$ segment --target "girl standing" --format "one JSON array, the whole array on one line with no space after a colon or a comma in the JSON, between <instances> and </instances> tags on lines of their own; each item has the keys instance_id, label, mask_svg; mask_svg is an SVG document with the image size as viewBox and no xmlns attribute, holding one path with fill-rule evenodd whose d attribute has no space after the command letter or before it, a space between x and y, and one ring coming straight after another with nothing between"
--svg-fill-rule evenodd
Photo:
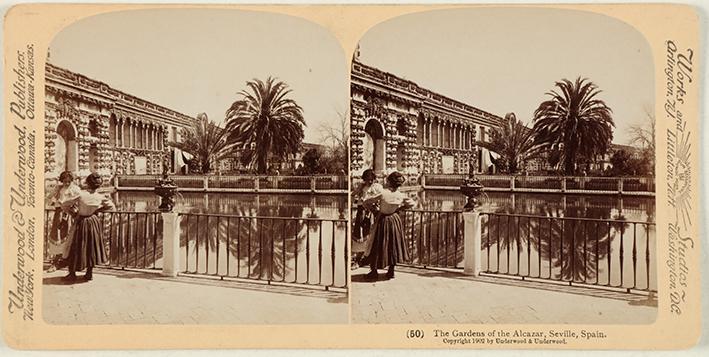
<instances>
[{"instance_id":1,"label":"girl standing","mask_svg":"<svg viewBox=\"0 0 709 357\"><path fill-rule=\"evenodd\" d=\"M395 265L399 262L408 260L409 257L404 240L403 224L398 213L400 210L414 207L413 201L397 189L406 181L401 173L395 171L387 177L388 187L380 194L365 200L364 206L373 210L378 207L379 212L375 221L373 239L364 261L370 265L370 272L366 275L370 280L378 277L377 269L383 269L388 266L386 277L390 279L394 277Z\"/></svg>"},{"instance_id":2,"label":"girl standing","mask_svg":"<svg viewBox=\"0 0 709 357\"><path fill-rule=\"evenodd\" d=\"M85 279L91 281L93 266L105 263L107 259L103 237L103 228L101 219L98 213L116 208L113 203L107 196L95 192L102 185L102 177L96 173L92 173L85 180L88 191L84 191L71 203L76 204L77 209L74 235L69 252L68 263L69 274L64 279L72 281L76 279L76 271L86 270Z\"/></svg>"},{"instance_id":3,"label":"girl standing","mask_svg":"<svg viewBox=\"0 0 709 357\"><path fill-rule=\"evenodd\" d=\"M353 191L352 196L353 204L357 206L353 229L353 234L352 251L354 255L352 259L353 267L357 267L362 257L366 251L370 236L371 228L374 218L373 211L367 209L363 206L363 202L369 198L379 195L383 190L383 186L376 182L376 176L373 170L368 169L363 172L362 177L363 182Z\"/></svg>"},{"instance_id":4,"label":"girl standing","mask_svg":"<svg viewBox=\"0 0 709 357\"><path fill-rule=\"evenodd\" d=\"M58 268L62 258L67 258L70 241L72 235L71 214L74 207L66 206L64 204L77 198L81 191L80 187L75 183L73 174L69 171L63 171L59 177L59 184L50 197L50 203L55 209L49 236L49 245L48 252L53 264L52 268Z\"/></svg>"}]
</instances>

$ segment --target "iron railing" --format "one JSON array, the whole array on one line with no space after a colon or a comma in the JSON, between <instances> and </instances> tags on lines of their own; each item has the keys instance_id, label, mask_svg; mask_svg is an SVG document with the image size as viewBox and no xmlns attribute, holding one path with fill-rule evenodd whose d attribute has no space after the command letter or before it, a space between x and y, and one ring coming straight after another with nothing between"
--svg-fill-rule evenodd
<instances>
[{"instance_id":1,"label":"iron railing","mask_svg":"<svg viewBox=\"0 0 709 357\"><path fill-rule=\"evenodd\" d=\"M103 266L115 268L162 269L162 220L159 212L144 212L111 211L98 213L102 221L103 235L108 260ZM52 260L48 252L52 223L55 211L49 208L45 211L44 250L44 261Z\"/></svg>"},{"instance_id":2,"label":"iron railing","mask_svg":"<svg viewBox=\"0 0 709 357\"><path fill-rule=\"evenodd\" d=\"M417 209L400 212L404 226L404 239L409 252L410 260L404 263L412 266L425 267L463 268L463 220L461 211L438 211Z\"/></svg>"},{"instance_id":3,"label":"iron railing","mask_svg":"<svg viewBox=\"0 0 709 357\"><path fill-rule=\"evenodd\" d=\"M500 175L475 175L487 191L507 191L538 192L542 193L551 192L588 193L614 194L618 193L629 194L653 194L656 190L654 177L574 177L552 176L522 176ZM468 175L456 174L424 174L424 189L439 188L457 188L464 183Z\"/></svg>"},{"instance_id":4,"label":"iron railing","mask_svg":"<svg viewBox=\"0 0 709 357\"><path fill-rule=\"evenodd\" d=\"M192 274L260 280L264 281L322 286L326 288L346 288L348 284L348 272L347 220L331 219L223 215L218 214L181 213L181 264L186 274Z\"/></svg>"},{"instance_id":5,"label":"iron railing","mask_svg":"<svg viewBox=\"0 0 709 357\"><path fill-rule=\"evenodd\" d=\"M349 182L346 176L319 175L315 176L259 176L237 175L173 175L171 177L181 190L194 191L227 191L231 190L240 191L270 191L301 192L336 191L347 192ZM115 185L117 189L152 189L156 184L159 175L122 175L115 178Z\"/></svg>"},{"instance_id":6,"label":"iron railing","mask_svg":"<svg viewBox=\"0 0 709 357\"><path fill-rule=\"evenodd\" d=\"M480 212L482 269L484 274L557 281L573 285L599 286L632 290L657 291L655 223L617 219L603 219L541 216L518 214ZM464 232L463 211L443 211L414 209L398 212L404 225L404 240L410 256L404 265L427 268L431 267L460 269L464 267L464 241L471 232Z\"/></svg>"},{"instance_id":7,"label":"iron railing","mask_svg":"<svg viewBox=\"0 0 709 357\"><path fill-rule=\"evenodd\" d=\"M565 283L603 286L631 290L657 291L655 260L655 223L638 221L564 217L549 217L501 213L481 213L482 225L483 272L492 274L511 275L518 277L560 281Z\"/></svg>"}]
</instances>

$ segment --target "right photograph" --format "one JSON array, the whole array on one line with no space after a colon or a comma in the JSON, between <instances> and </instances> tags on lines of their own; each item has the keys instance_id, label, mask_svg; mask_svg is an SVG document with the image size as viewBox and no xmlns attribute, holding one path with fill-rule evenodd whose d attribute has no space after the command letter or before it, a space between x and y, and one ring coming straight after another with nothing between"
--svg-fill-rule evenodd
<instances>
[{"instance_id":1,"label":"right photograph","mask_svg":"<svg viewBox=\"0 0 709 357\"><path fill-rule=\"evenodd\" d=\"M657 310L657 278L655 172L655 91L652 53L644 36L629 25L612 17L574 10L529 8L461 8L404 15L378 24L362 36L351 64L350 153L352 244L351 320L361 324L431 323L512 324L649 324L655 321Z\"/></svg>"}]
</instances>

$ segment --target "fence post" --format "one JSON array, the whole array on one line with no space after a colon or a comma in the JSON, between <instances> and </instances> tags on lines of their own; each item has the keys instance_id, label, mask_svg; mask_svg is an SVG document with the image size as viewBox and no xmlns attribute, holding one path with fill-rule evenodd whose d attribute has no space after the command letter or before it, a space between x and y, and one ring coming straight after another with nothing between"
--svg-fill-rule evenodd
<instances>
[{"instance_id":1,"label":"fence post","mask_svg":"<svg viewBox=\"0 0 709 357\"><path fill-rule=\"evenodd\" d=\"M209 187L208 182L209 176L206 176L206 174L203 178L203 188L205 192L208 191L208 185Z\"/></svg>"},{"instance_id":2,"label":"fence post","mask_svg":"<svg viewBox=\"0 0 709 357\"><path fill-rule=\"evenodd\" d=\"M311 192L314 193L316 192L316 178L315 176L311 176L310 179L310 184Z\"/></svg>"},{"instance_id":3,"label":"fence post","mask_svg":"<svg viewBox=\"0 0 709 357\"><path fill-rule=\"evenodd\" d=\"M421 174L420 184L421 184L422 189L425 189L426 187L426 176L425 174Z\"/></svg>"},{"instance_id":4,"label":"fence post","mask_svg":"<svg viewBox=\"0 0 709 357\"><path fill-rule=\"evenodd\" d=\"M515 177L513 174L510 178L510 186L511 192L514 192L515 190Z\"/></svg>"},{"instance_id":5,"label":"fence post","mask_svg":"<svg viewBox=\"0 0 709 357\"><path fill-rule=\"evenodd\" d=\"M567 177L563 176L561 178L561 191L562 193L566 192L566 178Z\"/></svg>"},{"instance_id":6,"label":"fence post","mask_svg":"<svg viewBox=\"0 0 709 357\"><path fill-rule=\"evenodd\" d=\"M163 247L163 262L162 275L176 277L180 269L179 249L180 247L180 218L177 212L161 212L162 219Z\"/></svg>"},{"instance_id":7,"label":"fence post","mask_svg":"<svg viewBox=\"0 0 709 357\"><path fill-rule=\"evenodd\" d=\"M463 228L464 242L464 274L476 276L480 274L481 268L481 250L482 246L481 231L481 224L480 215L477 209L471 211L463 212L464 230Z\"/></svg>"},{"instance_id":8,"label":"fence post","mask_svg":"<svg viewBox=\"0 0 709 357\"><path fill-rule=\"evenodd\" d=\"M118 191L119 185L119 180L118 175L115 175L114 178L114 188L117 192Z\"/></svg>"},{"instance_id":9,"label":"fence post","mask_svg":"<svg viewBox=\"0 0 709 357\"><path fill-rule=\"evenodd\" d=\"M623 178L619 178L618 181L618 193L621 194L623 193Z\"/></svg>"},{"instance_id":10,"label":"fence post","mask_svg":"<svg viewBox=\"0 0 709 357\"><path fill-rule=\"evenodd\" d=\"M254 192L259 192L259 184L260 180L259 176L255 176L257 177L254 177Z\"/></svg>"}]
</instances>

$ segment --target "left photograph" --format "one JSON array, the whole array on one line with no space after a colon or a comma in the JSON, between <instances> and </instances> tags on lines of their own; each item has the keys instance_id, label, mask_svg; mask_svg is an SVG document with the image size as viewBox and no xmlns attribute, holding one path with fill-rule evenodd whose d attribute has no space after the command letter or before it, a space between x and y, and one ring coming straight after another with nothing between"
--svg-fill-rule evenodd
<instances>
[{"instance_id":1,"label":"left photograph","mask_svg":"<svg viewBox=\"0 0 709 357\"><path fill-rule=\"evenodd\" d=\"M45 173L44 260L42 314L46 323L66 325L89 324L308 324L347 323L349 286L348 217L349 68L342 47L326 29L300 18L270 13L234 10L165 9L115 12L94 16L71 24L56 35L49 48L45 76Z\"/></svg>"}]
</instances>

